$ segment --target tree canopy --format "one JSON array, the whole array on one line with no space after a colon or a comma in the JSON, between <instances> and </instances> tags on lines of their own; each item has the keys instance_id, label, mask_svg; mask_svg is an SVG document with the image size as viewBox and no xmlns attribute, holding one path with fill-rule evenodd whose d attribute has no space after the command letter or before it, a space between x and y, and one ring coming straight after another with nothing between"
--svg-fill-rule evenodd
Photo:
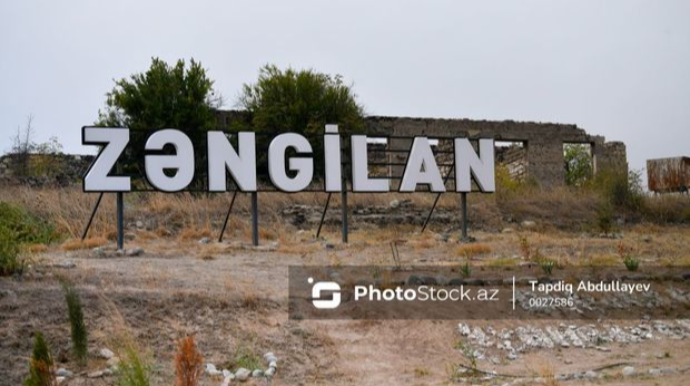
<instances>
[{"instance_id":1,"label":"tree canopy","mask_svg":"<svg viewBox=\"0 0 690 386\"><path fill-rule=\"evenodd\" d=\"M199 62L192 59L188 68L184 60L178 60L174 66L154 57L148 70L117 81L115 86L107 95L105 110L99 112L98 125L116 127L121 126L133 129L143 129L152 130L164 128L176 128L186 132L212 129L216 123L213 109L222 105L222 100L213 89L213 81L208 78L206 71Z\"/></svg>"},{"instance_id":2,"label":"tree canopy","mask_svg":"<svg viewBox=\"0 0 690 386\"><path fill-rule=\"evenodd\" d=\"M308 134L323 134L325 124L339 124L341 131L357 132L363 129L363 107L358 103L351 87L344 84L341 75L332 76L311 70L295 70L290 68L282 70L273 65L265 65L260 71L257 83L245 84L238 105L242 108L252 113L252 126L256 132L269 132L273 134L283 132L294 132Z\"/></svg>"}]
</instances>

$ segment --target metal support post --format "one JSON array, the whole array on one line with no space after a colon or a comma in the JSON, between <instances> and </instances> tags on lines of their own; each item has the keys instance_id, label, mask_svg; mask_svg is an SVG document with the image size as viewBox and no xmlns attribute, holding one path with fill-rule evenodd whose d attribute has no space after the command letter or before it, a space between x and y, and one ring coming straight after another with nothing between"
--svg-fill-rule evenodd
<instances>
[{"instance_id":1,"label":"metal support post","mask_svg":"<svg viewBox=\"0 0 690 386\"><path fill-rule=\"evenodd\" d=\"M237 191L234 191L233 194L229 208L224 221L222 229L219 236L218 242L222 242L223 240L224 233L226 229L228 221L229 218L233 208L237 194Z\"/></svg>"},{"instance_id":2,"label":"metal support post","mask_svg":"<svg viewBox=\"0 0 690 386\"><path fill-rule=\"evenodd\" d=\"M329 192L327 198L327 199L321 218L318 228L316 236L316 238L319 238L322 228L325 218L327 211L328 210L332 194L333 193Z\"/></svg>"},{"instance_id":3,"label":"metal support post","mask_svg":"<svg viewBox=\"0 0 690 386\"><path fill-rule=\"evenodd\" d=\"M254 246L259 246L259 240L258 217L258 192L251 192L251 199L252 221L252 242Z\"/></svg>"}]
</instances>

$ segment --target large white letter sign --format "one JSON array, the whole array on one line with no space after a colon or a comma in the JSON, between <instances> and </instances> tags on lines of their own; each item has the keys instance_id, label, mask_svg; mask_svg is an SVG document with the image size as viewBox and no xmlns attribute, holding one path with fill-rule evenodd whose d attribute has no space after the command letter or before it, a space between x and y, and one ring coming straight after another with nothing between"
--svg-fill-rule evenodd
<instances>
[{"instance_id":1,"label":"large white letter sign","mask_svg":"<svg viewBox=\"0 0 690 386\"><path fill-rule=\"evenodd\" d=\"M293 177L289 177L286 172L285 163L285 155L287 148L293 148L299 153L312 153L312 148L308 140L299 134L291 133L287 133L276 136L270 143L268 152L269 176L272 182L277 188L286 192L296 192L305 189L310 183L312 179L314 167L312 158L302 157L291 157L289 160L289 169L297 174Z\"/></svg>"},{"instance_id":2,"label":"large white letter sign","mask_svg":"<svg viewBox=\"0 0 690 386\"><path fill-rule=\"evenodd\" d=\"M224 132L220 131L209 131L207 136L208 144L208 168L209 190L215 192L221 192L226 191L226 170L229 171L238 187L241 191L248 192L253 192L257 190L256 162L256 156L255 133L251 132L239 132L238 139L239 154L232 146Z\"/></svg>"},{"instance_id":3,"label":"large white letter sign","mask_svg":"<svg viewBox=\"0 0 690 386\"><path fill-rule=\"evenodd\" d=\"M342 190L342 175L341 162L340 141L340 137L338 134L338 125L326 125L324 139L325 169L325 188L326 192L338 192Z\"/></svg>"},{"instance_id":4,"label":"large white letter sign","mask_svg":"<svg viewBox=\"0 0 690 386\"><path fill-rule=\"evenodd\" d=\"M425 136L415 138L408 158L400 187L400 192L415 192L417 184L427 184L432 192L445 192L445 186L436 162L435 158L428 140Z\"/></svg>"},{"instance_id":5,"label":"large white letter sign","mask_svg":"<svg viewBox=\"0 0 690 386\"><path fill-rule=\"evenodd\" d=\"M368 174L368 164L367 137L363 135L355 135L351 137L351 144L352 152L351 156L352 172L352 183L354 192L388 192L390 189L390 183L388 178L370 178Z\"/></svg>"},{"instance_id":6,"label":"large white letter sign","mask_svg":"<svg viewBox=\"0 0 690 386\"><path fill-rule=\"evenodd\" d=\"M167 192L173 192L182 190L190 184L194 176L195 163L194 160L194 150L191 140L181 131L174 129L166 129L156 132L149 137L145 146L145 150L162 150L168 144L172 144L177 154L173 155L145 155L145 168L147 179L156 189ZM175 175L171 176L165 175L165 169L176 169Z\"/></svg>"},{"instance_id":7,"label":"large white letter sign","mask_svg":"<svg viewBox=\"0 0 690 386\"><path fill-rule=\"evenodd\" d=\"M83 144L106 144L95 160L84 178L84 191L89 192L127 192L131 190L131 181L130 177L122 176L108 176L118 159L125 149L129 141L129 129L125 128L110 128L84 127L82 130L82 140Z\"/></svg>"},{"instance_id":8,"label":"large white letter sign","mask_svg":"<svg viewBox=\"0 0 690 386\"><path fill-rule=\"evenodd\" d=\"M479 188L483 192L495 192L494 159L494 143L493 139L479 139L479 155L477 155L469 140L465 138L456 138L454 142L455 164L455 184L457 192L471 192L471 177L473 176Z\"/></svg>"}]
</instances>

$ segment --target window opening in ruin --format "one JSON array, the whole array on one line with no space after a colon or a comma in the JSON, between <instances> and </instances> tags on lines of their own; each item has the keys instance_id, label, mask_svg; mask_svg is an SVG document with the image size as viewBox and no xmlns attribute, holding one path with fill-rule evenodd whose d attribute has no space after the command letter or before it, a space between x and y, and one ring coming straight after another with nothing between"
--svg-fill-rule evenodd
<instances>
[{"instance_id":1,"label":"window opening in ruin","mask_svg":"<svg viewBox=\"0 0 690 386\"><path fill-rule=\"evenodd\" d=\"M505 178L514 181L524 181L527 174L527 143L522 141L495 141L495 153L496 175L497 179Z\"/></svg>"},{"instance_id":2,"label":"window opening in ruin","mask_svg":"<svg viewBox=\"0 0 690 386\"><path fill-rule=\"evenodd\" d=\"M593 175L593 157L592 144L588 143L564 143L563 147L564 157L564 171L566 185L571 186L581 186L589 180Z\"/></svg>"}]
</instances>

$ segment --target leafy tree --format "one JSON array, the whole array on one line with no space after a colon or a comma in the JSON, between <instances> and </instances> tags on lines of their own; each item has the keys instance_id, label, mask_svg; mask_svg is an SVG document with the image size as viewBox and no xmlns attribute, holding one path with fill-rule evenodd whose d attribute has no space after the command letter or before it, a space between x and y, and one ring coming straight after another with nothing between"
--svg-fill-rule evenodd
<instances>
[{"instance_id":1,"label":"leafy tree","mask_svg":"<svg viewBox=\"0 0 690 386\"><path fill-rule=\"evenodd\" d=\"M565 178L566 184L570 186L580 186L592 177L593 170L592 165L592 157L590 153L589 146L585 144L566 144L564 148L564 156Z\"/></svg>"},{"instance_id":2,"label":"leafy tree","mask_svg":"<svg viewBox=\"0 0 690 386\"><path fill-rule=\"evenodd\" d=\"M99 110L99 118L96 125L106 127L127 127L133 130L130 136L130 144L121 165L124 172L143 176L144 145L148 132L165 128L174 128L183 131L191 138L195 148L196 166L205 164L205 152L199 150L206 148L202 133L215 127L216 121L214 110L223 104L222 97L213 90L213 83L200 63L192 59L188 67L184 60L178 60L174 66L154 57L150 67L145 73L138 73L116 81L116 85L107 95L105 110ZM206 171L200 167L196 172L192 185L199 185Z\"/></svg>"},{"instance_id":3,"label":"leafy tree","mask_svg":"<svg viewBox=\"0 0 690 386\"><path fill-rule=\"evenodd\" d=\"M267 134L257 138L259 149L265 149L267 137L284 132L303 133L310 141L315 155L322 154L323 140L309 135L323 135L325 124L338 124L340 132L360 132L364 129L363 119L363 107L357 102L351 86L345 85L340 75L333 76L310 70L295 70L291 68L282 70L273 65L265 65L260 71L257 83L245 84L238 105L252 114L251 128L260 134ZM323 162L315 162L315 173L321 173ZM265 153L258 159L259 165L265 165Z\"/></svg>"},{"instance_id":4,"label":"leafy tree","mask_svg":"<svg viewBox=\"0 0 690 386\"><path fill-rule=\"evenodd\" d=\"M127 127L136 130L153 130L165 128L176 128L186 132L213 129L215 122L213 109L222 105L222 98L213 91L213 81L208 78L205 70L200 63L192 59L188 68L184 60L180 60L173 66L157 58L152 58L151 66L146 72L131 75L129 79L124 78L115 82L116 86L107 94L105 111L99 111L98 126Z\"/></svg>"}]
</instances>

